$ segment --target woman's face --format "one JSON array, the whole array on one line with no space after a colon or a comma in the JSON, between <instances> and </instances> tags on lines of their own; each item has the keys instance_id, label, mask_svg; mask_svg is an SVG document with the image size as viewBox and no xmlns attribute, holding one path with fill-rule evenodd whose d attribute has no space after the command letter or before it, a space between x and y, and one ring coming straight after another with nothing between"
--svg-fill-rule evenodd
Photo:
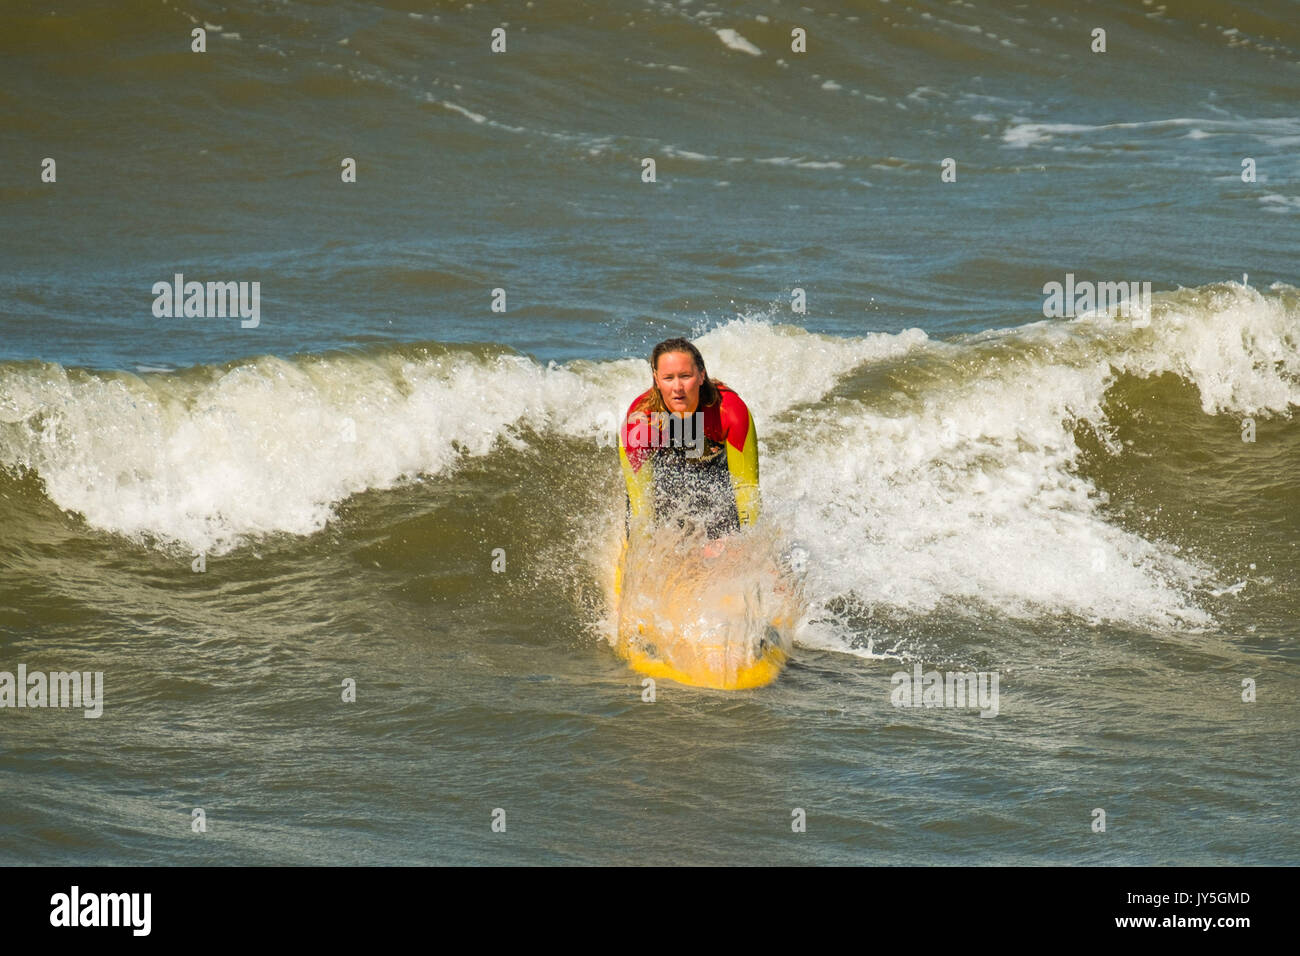
<instances>
[{"instance_id":1,"label":"woman's face","mask_svg":"<svg viewBox=\"0 0 1300 956\"><path fill-rule=\"evenodd\" d=\"M681 415L693 414L698 408L700 388L705 378L703 371L697 369L692 356L685 352L668 352L660 355L654 374L654 379L669 411Z\"/></svg>"}]
</instances>

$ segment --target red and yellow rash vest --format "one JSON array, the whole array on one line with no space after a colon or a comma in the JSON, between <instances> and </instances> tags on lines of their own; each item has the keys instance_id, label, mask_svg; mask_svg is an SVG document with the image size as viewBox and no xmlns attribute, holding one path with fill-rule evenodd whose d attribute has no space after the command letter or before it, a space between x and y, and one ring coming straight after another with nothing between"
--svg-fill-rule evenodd
<instances>
[{"instance_id":1,"label":"red and yellow rash vest","mask_svg":"<svg viewBox=\"0 0 1300 956\"><path fill-rule=\"evenodd\" d=\"M740 531L740 527L755 522L759 514L759 476L757 440L752 413L734 391L720 386L720 402L683 419L668 413L643 413L642 419L633 419L636 407L650 392L643 393L631 404L620 431L620 457L627 488L628 526L640 519L660 523L675 517L680 527L687 521L702 522L710 538Z\"/></svg>"}]
</instances>

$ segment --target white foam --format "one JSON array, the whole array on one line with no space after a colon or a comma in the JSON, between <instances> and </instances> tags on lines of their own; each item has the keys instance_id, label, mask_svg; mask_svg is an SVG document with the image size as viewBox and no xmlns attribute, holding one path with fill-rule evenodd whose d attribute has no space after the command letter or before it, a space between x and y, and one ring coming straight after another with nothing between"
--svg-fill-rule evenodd
<instances>
[{"instance_id":1,"label":"white foam","mask_svg":"<svg viewBox=\"0 0 1300 956\"><path fill-rule=\"evenodd\" d=\"M845 166L837 161L817 161L791 157L771 157L757 159L753 162L769 165L784 166L812 169L841 169Z\"/></svg>"},{"instance_id":2,"label":"white foam","mask_svg":"<svg viewBox=\"0 0 1300 956\"><path fill-rule=\"evenodd\" d=\"M694 161L714 161L720 157L679 149L670 145L663 146L663 154L673 158Z\"/></svg>"},{"instance_id":3,"label":"white foam","mask_svg":"<svg viewBox=\"0 0 1300 956\"><path fill-rule=\"evenodd\" d=\"M254 536L274 532L306 535L323 529L343 499L365 489L391 487L409 478L445 474L466 457L484 456L501 442L522 449L519 427L525 422L542 432L559 430L612 449L617 421L631 399L649 384L648 365L641 359L544 367L516 354L486 360L452 352L420 360L396 355L308 357L292 361L267 356L205 375L90 373L58 367L0 367L0 422L18 426L0 433L0 465L33 467L44 480L48 496L62 508L80 513L95 527L135 537L148 535L210 553L222 553ZM735 321L698 339L706 356L765 418L818 397L833 386L838 375L869 356L904 351L925 334L842 340L752 321ZM774 397L764 394L771 370L755 350L792 372L790 386Z\"/></svg>"},{"instance_id":4,"label":"white foam","mask_svg":"<svg viewBox=\"0 0 1300 956\"><path fill-rule=\"evenodd\" d=\"M1182 117L1140 122L1121 122L1095 125L1083 124L1030 122L1026 118L1017 116L1003 134L1003 141L1010 147L1024 147L1047 141L1057 135L1093 133L1114 130L1155 130L1193 127L1187 138L1203 138L1216 132L1235 133L1256 138L1273 145L1283 143L1300 133L1300 118L1289 117L1228 119L1211 119Z\"/></svg>"},{"instance_id":5,"label":"white foam","mask_svg":"<svg viewBox=\"0 0 1300 956\"><path fill-rule=\"evenodd\" d=\"M809 548L808 595L821 603L854 594L868 606L919 615L938 608L1029 617L1048 613L1155 626L1197 627L1213 623L1194 598L1202 585L1223 589L1208 570L1171 547L1108 522L1098 490L1076 473L1075 424L1089 422L1111 448L1102 402L1117 369L1139 375L1177 374L1197 388L1205 414L1288 414L1300 404L1300 292L1275 284L1267 295L1238 284L1158 295L1147 326L1097 315L986 332L952 343L931 340L920 330L846 338L817 335L760 316L726 322L695 337L713 375L735 388L755 415L762 457L764 509ZM215 554L270 531L306 535L322 529L348 495L421 477L440 479L464 461L503 446L526 449L530 430L591 443L591 455L613 455L613 430L627 404L650 383L645 359L541 365L523 356L476 357L464 351L424 354L406 352L259 360L170 374L91 373L32 363L0 365L0 464L35 468L52 500L99 528L131 536L147 535ZM849 373L883 363L901 365L891 373L905 393L858 387L836 396ZM809 630L800 641L835 645L836 632ZM889 654L892 644L883 640L870 653Z\"/></svg>"},{"instance_id":6,"label":"white foam","mask_svg":"<svg viewBox=\"0 0 1300 956\"><path fill-rule=\"evenodd\" d=\"M1198 389L1204 414L1248 415L1286 413L1300 402L1300 332L1293 288L1280 287L1281 294L1266 296L1254 289L1233 284L1196 291L1186 290L1156 299L1149 327L1125 338L1126 323L1101 316L1084 316L1071 324L1104 331L1109 337L1120 336L1122 345L1110 359L1119 368L1137 375L1155 375L1170 372L1192 383Z\"/></svg>"},{"instance_id":7,"label":"white foam","mask_svg":"<svg viewBox=\"0 0 1300 956\"><path fill-rule=\"evenodd\" d=\"M1265 207L1266 211L1275 212L1289 212L1300 209L1300 196L1287 196L1280 194L1271 193L1259 196L1259 202Z\"/></svg>"},{"instance_id":8,"label":"white foam","mask_svg":"<svg viewBox=\"0 0 1300 956\"><path fill-rule=\"evenodd\" d=\"M471 120L477 124L481 124L486 121L486 117L480 114L475 113L457 104L444 100L441 104L446 108L462 115Z\"/></svg>"},{"instance_id":9,"label":"white foam","mask_svg":"<svg viewBox=\"0 0 1300 956\"><path fill-rule=\"evenodd\" d=\"M1075 422L1091 422L1112 452L1123 453L1108 435L1102 402L1118 368L1141 376L1173 372L1196 385L1205 414L1289 413L1300 404L1300 347L1294 289L1269 298L1236 285L1160 297L1147 328L1098 316L991 331L958 343L926 342L913 355L928 355L939 372L927 374L923 391L820 406L815 414L765 423L774 451L763 459L764 501L810 552L808 593L822 601L854 594L867 608L885 609L906 617L942 610L1032 618L1047 614L1070 614L1090 622L1182 629L1212 626L1213 618L1198 604L1197 592L1216 593L1215 571L1180 553L1179 549L1108 522L1102 493L1076 473ZM799 642L831 647L843 638L823 623L818 633L801 635ZM1004 345L1018 347L1015 361L992 361ZM890 648L879 644L868 653L888 655Z\"/></svg>"},{"instance_id":10,"label":"white foam","mask_svg":"<svg viewBox=\"0 0 1300 956\"><path fill-rule=\"evenodd\" d=\"M1075 413L1100 420L1099 401L1110 375L1105 362L1082 368L1047 366L1003 372L935 391L910 407L889 409L848 402L834 415L794 432L795 446L766 462L764 498L783 502L784 519L811 553L808 591L824 600L851 593L867 605L913 615L957 607L975 616L991 610L1010 617L1032 618L1053 612L1118 621L1189 625L1209 624L1208 616L1187 601L1183 586L1198 581L1204 572L1160 546L1105 522L1095 488L1072 472L1077 450L1069 425Z\"/></svg>"},{"instance_id":11,"label":"white foam","mask_svg":"<svg viewBox=\"0 0 1300 956\"><path fill-rule=\"evenodd\" d=\"M755 56L760 56L762 51L732 28L723 28L715 31L720 40L729 48Z\"/></svg>"}]
</instances>

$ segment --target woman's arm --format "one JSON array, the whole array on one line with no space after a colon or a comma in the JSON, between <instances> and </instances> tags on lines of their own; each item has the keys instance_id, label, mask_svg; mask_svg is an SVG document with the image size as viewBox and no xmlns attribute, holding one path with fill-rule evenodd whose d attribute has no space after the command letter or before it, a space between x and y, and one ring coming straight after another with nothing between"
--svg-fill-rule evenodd
<instances>
[{"instance_id":1,"label":"woman's arm","mask_svg":"<svg viewBox=\"0 0 1300 956\"><path fill-rule=\"evenodd\" d=\"M645 413L629 410L629 414L620 431L619 454L626 487L627 513L624 532L628 532L631 524L649 518L652 511L652 462L649 453L649 418Z\"/></svg>"},{"instance_id":2,"label":"woman's arm","mask_svg":"<svg viewBox=\"0 0 1300 956\"><path fill-rule=\"evenodd\" d=\"M723 398L722 417L726 432L727 465L732 479L738 517L742 526L752 524L759 518L760 508L758 442L753 417L745 403L733 392L726 392Z\"/></svg>"}]
</instances>

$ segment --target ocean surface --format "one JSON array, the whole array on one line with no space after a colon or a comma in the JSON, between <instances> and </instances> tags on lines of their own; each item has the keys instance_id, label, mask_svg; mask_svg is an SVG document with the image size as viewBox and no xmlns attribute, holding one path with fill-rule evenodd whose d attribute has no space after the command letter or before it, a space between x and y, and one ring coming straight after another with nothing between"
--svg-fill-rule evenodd
<instances>
[{"instance_id":1,"label":"ocean surface","mask_svg":"<svg viewBox=\"0 0 1300 956\"><path fill-rule=\"evenodd\" d=\"M0 9L0 669L103 672L102 716L71 708L0 706L0 864L1293 864L1300 861L1300 419L1300 5L1293 2L620 1L511 3L18 0ZM685 334L755 414L766 524L806 552L806 609L789 669L767 689L728 693L659 682L654 701L611 648L612 572L624 511L613 423L649 380L649 348ZM894 673L997 673L999 711L896 706ZM154 284L183 281L260 283L259 317L156 314ZM1149 281L1152 297L1131 315L1044 316L1045 284Z\"/></svg>"}]
</instances>

